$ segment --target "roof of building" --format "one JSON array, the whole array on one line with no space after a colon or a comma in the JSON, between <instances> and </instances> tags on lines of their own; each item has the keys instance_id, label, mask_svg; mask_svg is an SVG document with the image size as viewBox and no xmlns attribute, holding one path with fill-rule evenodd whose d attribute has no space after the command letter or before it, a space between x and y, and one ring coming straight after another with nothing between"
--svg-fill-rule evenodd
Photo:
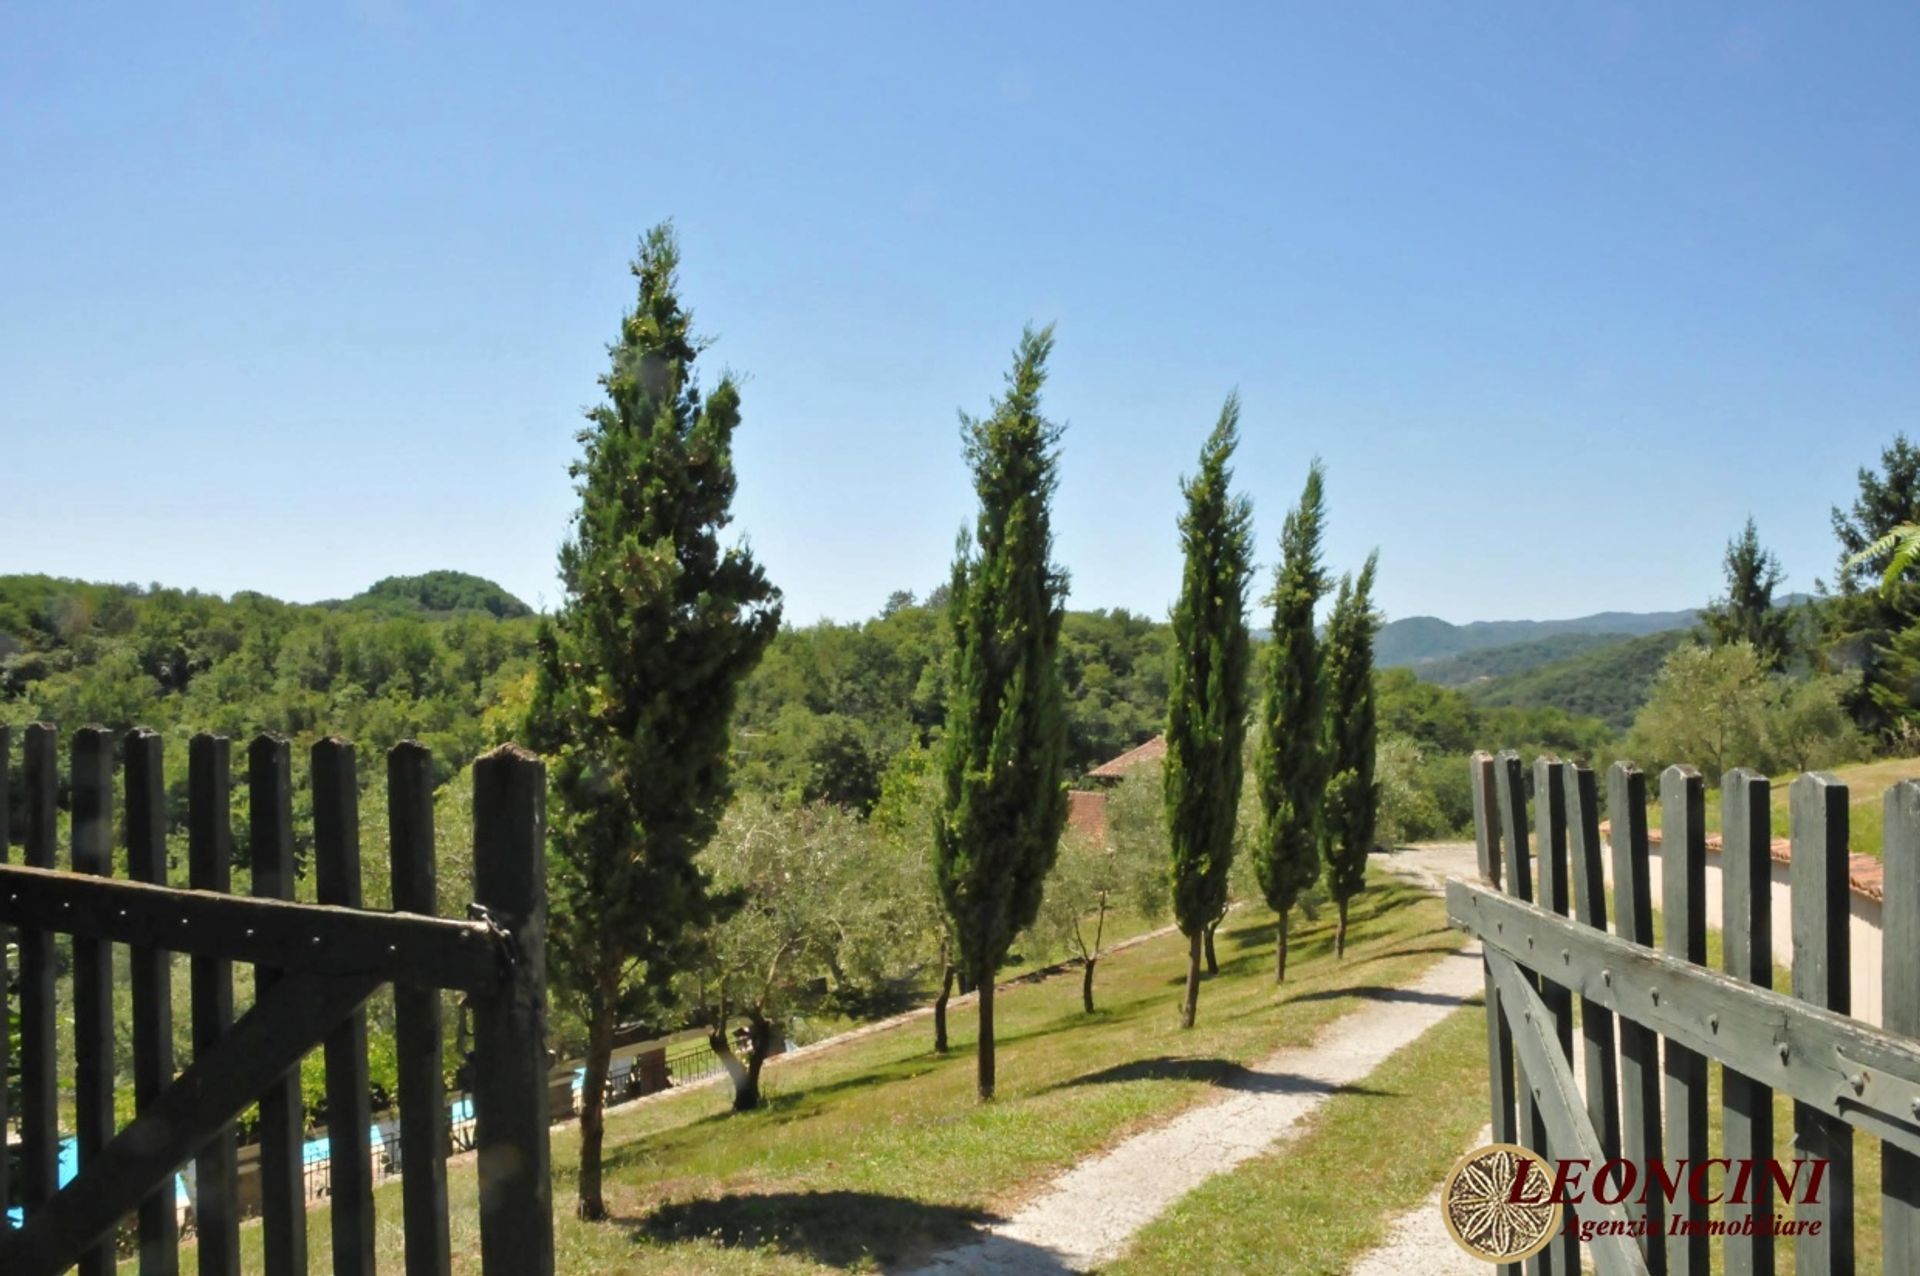
<instances>
[{"instance_id":1,"label":"roof of building","mask_svg":"<svg viewBox=\"0 0 1920 1276\"><path fill-rule=\"evenodd\" d=\"M1134 769L1163 758L1167 747L1164 735L1157 735L1144 743L1112 759L1089 772L1088 778L1102 780L1118 780Z\"/></svg>"}]
</instances>

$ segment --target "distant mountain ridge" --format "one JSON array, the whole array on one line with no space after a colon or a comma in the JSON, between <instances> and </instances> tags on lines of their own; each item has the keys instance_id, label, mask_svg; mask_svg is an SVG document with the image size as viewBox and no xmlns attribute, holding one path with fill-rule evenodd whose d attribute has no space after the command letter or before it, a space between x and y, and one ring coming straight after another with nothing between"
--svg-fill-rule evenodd
<instances>
[{"instance_id":1,"label":"distant mountain ridge","mask_svg":"<svg viewBox=\"0 0 1920 1276\"><path fill-rule=\"evenodd\" d=\"M1540 621L1526 620L1479 621L1458 625L1430 616L1416 616L1388 622L1376 638L1376 663L1382 667L1415 666L1468 652L1535 642L1564 635L1610 635L1620 639L1691 627L1698 621L1698 609L1644 613L1609 611L1569 619Z\"/></svg>"}]
</instances>

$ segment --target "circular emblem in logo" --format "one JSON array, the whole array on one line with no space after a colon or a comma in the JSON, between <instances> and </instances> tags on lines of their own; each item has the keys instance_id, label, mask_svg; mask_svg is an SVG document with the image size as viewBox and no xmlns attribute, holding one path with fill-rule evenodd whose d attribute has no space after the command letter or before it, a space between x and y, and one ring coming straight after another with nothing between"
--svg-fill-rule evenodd
<instances>
[{"instance_id":1,"label":"circular emblem in logo","mask_svg":"<svg viewBox=\"0 0 1920 1276\"><path fill-rule=\"evenodd\" d=\"M1503 1264L1526 1258L1545 1248L1560 1229L1563 1207L1551 1200L1551 1179L1538 1153L1510 1144L1492 1144L1471 1151L1456 1162L1442 1186L1441 1205L1447 1229L1457 1244L1474 1258ZM1523 1165L1526 1177L1515 1189Z\"/></svg>"}]
</instances>

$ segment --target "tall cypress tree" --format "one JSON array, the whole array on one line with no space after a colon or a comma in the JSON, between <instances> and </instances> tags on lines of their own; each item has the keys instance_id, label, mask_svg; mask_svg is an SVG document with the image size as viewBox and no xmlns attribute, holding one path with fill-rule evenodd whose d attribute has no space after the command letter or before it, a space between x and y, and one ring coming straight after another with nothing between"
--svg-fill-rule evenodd
<instances>
[{"instance_id":1,"label":"tall cypress tree","mask_svg":"<svg viewBox=\"0 0 1920 1276\"><path fill-rule=\"evenodd\" d=\"M558 559L566 597L556 617L542 627L527 733L550 764L551 932L556 990L579 1004L590 1030L583 1098L578 1214L589 1220L606 1216L601 1187L604 1089L617 1011L666 982L693 929L714 921L717 907L694 857L714 834L730 793L728 762L730 726L737 685L759 659L780 624L779 594L744 546L721 546L736 483L730 446L741 416L738 386L726 376L704 396L692 372L700 347L676 292L677 245L669 225L648 232L632 269L639 282L637 305L625 318L601 384L606 396L578 436L584 455L570 468L581 503Z\"/></svg>"},{"instance_id":2,"label":"tall cypress tree","mask_svg":"<svg viewBox=\"0 0 1920 1276\"><path fill-rule=\"evenodd\" d=\"M1337 906L1336 956L1344 956L1350 901L1364 889L1367 856L1373 846L1380 790L1375 780L1376 707L1373 680L1373 643L1378 624L1371 600L1378 553L1369 556L1357 580L1342 578L1326 634L1323 676L1327 695L1326 752L1329 769L1324 799L1321 839L1330 892Z\"/></svg>"},{"instance_id":3,"label":"tall cypress tree","mask_svg":"<svg viewBox=\"0 0 1920 1276\"><path fill-rule=\"evenodd\" d=\"M1185 555L1182 589L1173 614L1173 658L1163 775L1165 807L1171 851L1171 885L1176 921L1189 942L1189 968L1180 1026L1190 1029L1195 1022L1205 933L1225 908L1242 774L1242 755L1248 706L1250 645L1245 612L1251 565L1251 501L1231 495L1231 458L1238 441L1238 398L1230 395L1201 453L1199 473L1181 484L1186 506L1179 523Z\"/></svg>"},{"instance_id":4,"label":"tall cypress tree","mask_svg":"<svg viewBox=\"0 0 1920 1276\"><path fill-rule=\"evenodd\" d=\"M1329 583L1320 554L1324 520L1324 473L1317 458L1312 464L1299 503L1286 515L1273 594L1272 640L1265 652L1255 767L1263 820L1251 844L1256 875L1267 903L1277 913L1276 983L1284 981L1288 951L1290 912L1299 897L1320 875L1318 828L1325 771L1322 681L1314 612Z\"/></svg>"},{"instance_id":5,"label":"tall cypress tree","mask_svg":"<svg viewBox=\"0 0 1920 1276\"><path fill-rule=\"evenodd\" d=\"M990 1100L995 1088L994 979L1014 936L1034 921L1066 818L1064 698L1057 656L1067 577L1051 561L1050 500L1056 485L1058 428L1040 416L1040 395L1054 338L1051 327L1024 332L1002 396L983 419L962 418L966 456L980 503L972 539L963 533L952 574L949 611L953 642L942 764L942 798L935 822L935 878L949 918L961 977L979 990L978 1091Z\"/></svg>"}]
</instances>

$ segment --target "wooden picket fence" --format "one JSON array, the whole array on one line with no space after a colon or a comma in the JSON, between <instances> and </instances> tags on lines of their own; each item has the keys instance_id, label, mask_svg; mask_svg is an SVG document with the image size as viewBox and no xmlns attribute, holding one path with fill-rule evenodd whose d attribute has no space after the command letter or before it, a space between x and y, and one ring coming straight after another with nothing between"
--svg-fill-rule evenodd
<instances>
[{"instance_id":1,"label":"wooden picket fence","mask_svg":"<svg viewBox=\"0 0 1920 1276\"><path fill-rule=\"evenodd\" d=\"M1706 787L1696 769L1672 766L1660 776L1663 941L1655 949L1645 775L1625 762L1608 771L1609 845L1603 847L1596 776L1586 767L1543 757L1531 767L1533 819L1528 818L1528 773L1511 752L1471 758L1481 882L1449 882L1449 919L1480 938L1485 956L1490 1086L1495 1138L1556 1158L1629 1161L1794 1158L1827 1162L1819 1201L1794 1203L1794 1220L1820 1223L1817 1233L1794 1235L1796 1271L1847 1276L1855 1271L1853 1133L1859 1130L1881 1142L1882 1261L1886 1272L1920 1272L1920 812L1920 783L1900 782L1885 795L1883 1029L1852 1018L1849 982L1848 786L1827 773L1802 774L1790 788L1791 995L1772 990L1770 783L1757 772L1736 768L1721 784L1723 973L1706 967ZM1596 1235L1586 1248L1600 1274L1708 1272L1710 1209L1683 1194L1672 1210L1694 1226L1676 1236L1657 1190L1608 1206L1589 1193L1573 1208L1582 1220L1646 1228L1646 1239ZM1763 1176L1742 1204L1720 1204L1724 1271L1775 1272L1774 1200ZM1582 1246L1570 1231L1526 1264L1530 1273L1578 1273ZM1722 1066L1722 1149L1709 1150L1708 1061ZM1792 1127L1779 1147L1773 1127L1774 1093L1793 1099ZM1573 1073L1576 997L1585 1092ZM1609 934L1605 855L1613 868L1613 933Z\"/></svg>"},{"instance_id":2,"label":"wooden picket fence","mask_svg":"<svg viewBox=\"0 0 1920 1276\"><path fill-rule=\"evenodd\" d=\"M287 740L262 734L246 750L251 898L231 895L230 741L203 733L189 742L189 890L166 886L167 818L160 735L137 729L121 739L124 839L131 880L112 880L116 738L96 727L73 733L69 776L70 866L55 866L60 781L55 728L40 723L25 728L21 760L26 866L0 863L0 925L15 926L20 957L22 1181L16 1194L0 1156L0 1200L21 1199L25 1225L0 1228L0 1271L12 1276L113 1273L117 1227L135 1214L142 1276L180 1271L173 1178L193 1160L198 1273L233 1276L240 1270L234 1118L259 1101L263 1265L268 1276L305 1276L308 1264L299 1060L317 1046L326 1057L333 1272L372 1274L375 1262L365 1001L386 983L395 986L407 1276L445 1276L450 1266L447 1190L448 1119L441 1069L441 988L466 992L473 1007L475 1136L482 1268L491 1276L549 1276L553 1267L545 1018L544 766L533 755L506 745L474 763L473 899L467 920L436 917L433 798L428 750L408 741L387 754L394 912L362 908L355 747L339 739L316 742L310 761L317 904L294 903L293 777ZM54 935L70 935L78 1176L59 1188ZM135 1120L115 1131L112 944L130 945ZM190 954L192 1062L175 1071L169 952ZM231 964L254 964L255 1001L235 1019ZM0 725L0 795L9 791L10 731ZM10 844L7 803L0 800L0 862ZM0 1087L0 1131L8 1127L4 1086Z\"/></svg>"}]
</instances>

